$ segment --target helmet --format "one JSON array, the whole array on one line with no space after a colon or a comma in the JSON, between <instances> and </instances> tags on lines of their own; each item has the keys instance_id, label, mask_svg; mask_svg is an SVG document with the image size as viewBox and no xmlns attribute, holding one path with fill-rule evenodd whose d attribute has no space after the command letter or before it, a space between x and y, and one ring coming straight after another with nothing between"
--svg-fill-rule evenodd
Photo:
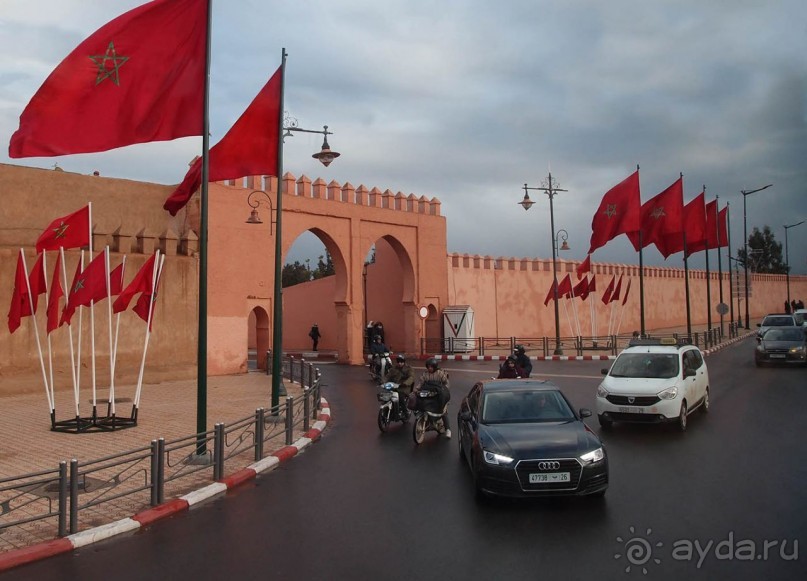
<instances>
[{"instance_id":1,"label":"helmet","mask_svg":"<svg viewBox=\"0 0 807 581\"><path fill-rule=\"evenodd\" d=\"M375 341L380 341L381 339L381 335L377 334L373 337L374 342Z\"/></svg>"},{"instance_id":2,"label":"helmet","mask_svg":"<svg viewBox=\"0 0 807 581\"><path fill-rule=\"evenodd\" d=\"M434 367L436 371L439 367L438 362L436 358L432 357L428 359L427 359L425 363L425 367Z\"/></svg>"},{"instance_id":3,"label":"helmet","mask_svg":"<svg viewBox=\"0 0 807 581\"><path fill-rule=\"evenodd\" d=\"M514 352L520 355L525 353L525 347L521 344L516 344L515 347Z\"/></svg>"},{"instance_id":4,"label":"helmet","mask_svg":"<svg viewBox=\"0 0 807 581\"><path fill-rule=\"evenodd\" d=\"M402 354L398 354L396 357L396 362L406 363L406 357Z\"/></svg>"},{"instance_id":5,"label":"helmet","mask_svg":"<svg viewBox=\"0 0 807 581\"><path fill-rule=\"evenodd\" d=\"M513 355L509 355L506 360L506 364L507 363L511 362L515 364L517 363L517 358Z\"/></svg>"}]
</instances>

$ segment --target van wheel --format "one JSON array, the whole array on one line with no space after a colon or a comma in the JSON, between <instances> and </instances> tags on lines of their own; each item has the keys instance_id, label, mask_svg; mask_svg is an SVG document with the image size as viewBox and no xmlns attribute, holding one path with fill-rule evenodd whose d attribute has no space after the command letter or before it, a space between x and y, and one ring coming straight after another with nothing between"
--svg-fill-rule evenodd
<instances>
[{"instance_id":1,"label":"van wheel","mask_svg":"<svg viewBox=\"0 0 807 581\"><path fill-rule=\"evenodd\" d=\"M705 392L704 397L702 404L702 408L704 412L704 413L708 414L710 411L710 395L709 388L707 387Z\"/></svg>"},{"instance_id":2,"label":"van wheel","mask_svg":"<svg viewBox=\"0 0 807 581\"><path fill-rule=\"evenodd\" d=\"M687 428L687 406L685 400L682 404L678 420L678 427L681 432L685 432Z\"/></svg>"},{"instance_id":3,"label":"van wheel","mask_svg":"<svg viewBox=\"0 0 807 581\"><path fill-rule=\"evenodd\" d=\"M607 430L611 429L613 425L613 421L609 419L602 415L598 415L598 421L600 425L603 430Z\"/></svg>"}]
</instances>

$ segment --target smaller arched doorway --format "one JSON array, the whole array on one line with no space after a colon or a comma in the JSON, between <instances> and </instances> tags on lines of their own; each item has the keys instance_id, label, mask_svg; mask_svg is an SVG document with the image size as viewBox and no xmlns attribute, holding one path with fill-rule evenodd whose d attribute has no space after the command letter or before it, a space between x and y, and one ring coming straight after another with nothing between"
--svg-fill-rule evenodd
<instances>
[{"instance_id":1,"label":"smaller arched doorway","mask_svg":"<svg viewBox=\"0 0 807 581\"><path fill-rule=\"evenodd\" d=\"M266 363L267 353L270 348L270 327L268 314L264 308L259 306L252 309L248 318L248 339L247 370L266 370Z\"/></svg>"}]
</instances>

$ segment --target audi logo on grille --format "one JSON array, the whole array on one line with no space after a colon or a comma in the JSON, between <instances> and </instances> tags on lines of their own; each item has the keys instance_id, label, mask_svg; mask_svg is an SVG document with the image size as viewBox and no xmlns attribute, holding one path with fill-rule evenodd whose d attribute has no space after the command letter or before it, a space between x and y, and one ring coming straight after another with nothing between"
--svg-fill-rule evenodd
<instances>
[{"instance_id":1,"label":"audi logo on grille","mask_svg":"<svg viewBox=\"0 0 807 581\"><path fill-rule=\"evenodd\" d=\"M560 469L560 461L543 461L538 463L538 469L543 470L556 470Z\"/></svg>"}]
</instances>

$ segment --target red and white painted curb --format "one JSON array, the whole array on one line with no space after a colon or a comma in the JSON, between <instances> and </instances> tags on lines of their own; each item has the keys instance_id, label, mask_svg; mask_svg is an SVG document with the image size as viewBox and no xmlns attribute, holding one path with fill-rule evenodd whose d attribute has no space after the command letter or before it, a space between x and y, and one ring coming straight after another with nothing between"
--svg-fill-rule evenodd
<instances>
[{"instance_id":1,"label":"red and white painted curb","mask_svg":"<svg viewBox=\"0 0 807 581\"><path fill-rule=\"evenodd\" d=\"M0 553L0 573L18 566L77 549L121 534L134 532L158 521L189 509L193 506L218 496L256 478L258 474L271 471L295 456L313 442L318 440L331 420L331 413L326 400L321 398L322 406L317 420L311 429L291 445L283 447L272 454L219 481L155 507L148 509L133 516L61 538L31 546Z\"/></svg>"}]
</instances>

